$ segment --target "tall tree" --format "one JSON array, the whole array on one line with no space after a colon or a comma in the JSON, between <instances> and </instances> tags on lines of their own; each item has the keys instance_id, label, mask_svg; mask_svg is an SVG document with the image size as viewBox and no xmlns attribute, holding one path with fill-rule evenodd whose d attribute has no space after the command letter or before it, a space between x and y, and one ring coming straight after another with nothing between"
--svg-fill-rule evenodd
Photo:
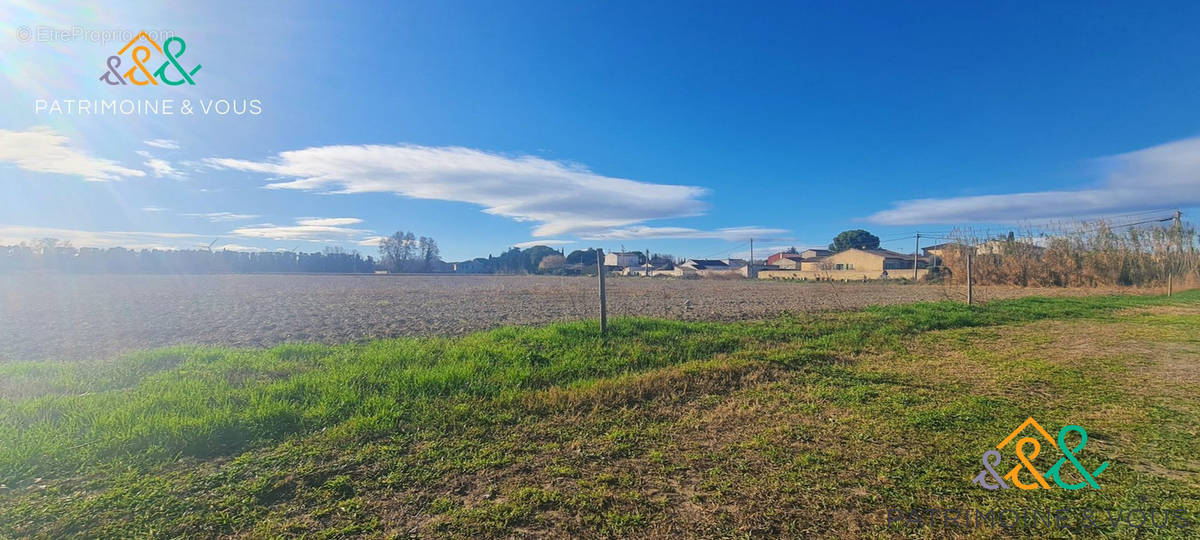
<instances>
[{"instance_id":1,"label":"tall tree","mask_svg":"<svg viewBox=\"0 0 1200 540\"><path fill-rule=\"evenodd\" d=\"M434 270L434 266L440 259L440 251L436 242L433 238L421 236L418 241L418 246L419 256L422 266L422 271L426 272L430 272Z\"/></svg>"},{"instance_id":2,"label":"tall tree","mask_svg":"<svg viewBox=\"0 0 1200 540\"><path fill-rule=\"evenodd\" d=\"M381 264L388 270L394 272L412 271L412 263L417 250L415 235L410 232L398 231L392 235L381 240L379 245Z\"/></svg>"},{"instance_id":3,"label":"tall tree","mask_svg":"<svg viewBox=\"0 0 1200 540\"><path fill-rule=\"evenodd\" d=\"M833 239L833 243L828 246L830 250L836 252L844 251L848 249L878 249L880 244L880 239L866 230L858 229L842 231Z\"/></svg>"}]
</instances>

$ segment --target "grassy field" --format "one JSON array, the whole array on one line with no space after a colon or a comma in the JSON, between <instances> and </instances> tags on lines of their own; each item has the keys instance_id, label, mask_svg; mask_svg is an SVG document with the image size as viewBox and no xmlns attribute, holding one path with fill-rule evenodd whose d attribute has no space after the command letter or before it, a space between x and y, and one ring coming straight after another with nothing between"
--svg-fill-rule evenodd
<instances>
[{"instance_id":1,"label":"grassy field","mask_svg":"<svg viewBox=\"0 0 1200 540\"><path fill-rule=\"evenodd\" d=\"M143 352L95 365L47 362L0 365L0 537L263 536L657 536L973 536L1057 534L1048 529L888 524L888 509L974 510L1085 508L1118 513L1114 528L1106 514L1095 526L1122 536L1188 537L1200 532L1200 290L1169 297L1022 298L969 307L948 301L727 323L618 318L604 338L593 321L506 328L454 338L414 338L341 345L285 345L263 350L181 347ZM1090 436L1079 458L1092 468L1107 459L1100 490L985 491L971 484L983 454L1031 415L1053 434L1063 425L1081 424ZM1036 462L1043 473L1054 460L1047 451Z\"/></svg>"}]
</instances>

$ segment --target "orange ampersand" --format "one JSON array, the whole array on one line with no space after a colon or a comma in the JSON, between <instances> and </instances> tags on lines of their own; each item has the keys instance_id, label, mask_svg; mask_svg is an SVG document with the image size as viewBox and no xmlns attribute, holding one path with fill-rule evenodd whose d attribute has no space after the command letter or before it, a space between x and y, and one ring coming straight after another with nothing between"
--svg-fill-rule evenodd
<instances>
[{"instance_id":1,"label":"orange ampersand","mask_svg":"<svg viewBox=\"0 0 1200 540\"><path fill-rule=\"evenodd\" d=\"M1025 490L1032 490L1040 487L1046 489L1050 489L1050 487L1041 473L1036 470L1031 461L1037 457L1040 452L1040 443L1035 439L1031 437L1025 437L1018 441L1016 447L1016 454L1021 463L1013 468L1004 478L1020 489ZM1023 467L1032 474L1037 483L1035 484L1027 484L1020 481L1018 474ZM1028 444L1033 444L1033 449L1027 457L1023 449Z\"/></svg>"},{"instance_id":2,"label":"orange ampersand","mask_svg":"<svg viewBox=\"0 0 1200 540\"><path fill-rule=\"evenodd\" d=\"M158 83L143 63L151 58L151 54L149 48L142 46L138 46L133 49L131 54L135 66L130 68L124 75L126 79L134 85L143 86L150 84L157 85ZM139 70L146 76L146 80L139 80L133 75Z\"/></svg>"}]
</instances>

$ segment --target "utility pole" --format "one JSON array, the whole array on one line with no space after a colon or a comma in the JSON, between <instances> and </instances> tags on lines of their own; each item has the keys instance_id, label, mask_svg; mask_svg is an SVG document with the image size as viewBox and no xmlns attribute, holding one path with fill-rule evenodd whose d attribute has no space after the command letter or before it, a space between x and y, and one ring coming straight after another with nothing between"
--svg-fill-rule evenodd
<instances>
[{"instance_id":1,"label":"utility pole","mask_svg":"<svg viewBox=\"0 0 1200 540\"><path fill-rule=\"evenodd\" d=\"M597 249L597 258L598 280L599 289L600 311L601 334L606 334L607 325L606 308L605 274L604 263L604 257L602 249Z\"/></svg>"},{"instance_id":2,"label":"utility pole","mask_svg":"<svg viewBox=\"0 0 1200 540\"><path fill-rule=\"evenodd\" d=\"M1181 216L1182 212L1177 208L1174 213L1174 226L1176 231L1177 249L1180 257L1182 257L1183 249L1183 232ZM1172 296L1173 292L1173 271L1171 258L1168 252L1166 263L1167 267L1167 296Z\"/></svg>"},{"instance_id":3,"label":"utility pole","mask_svg":"<svg viewBox=\"0 0 1200 540\"><path fill-rule=\"evenodd\" d=\"M972 267L973 246L967 246L966 260L967 300L968 305L973 304L973 296Z\"/></svg>"},{"instance_id":4,"label":"utility pole","mask_svg":"<svg viewBox=\"0 0 1200 540\"><path fill-rule=\"evenodd\" d=\"M916 247L914 253L913 259L914 269L914 274L913 279L915 283L918 278L918 256L920 248L919 247L921 237L920 233L916 233Z\"/></svg>"},{"instance_id":5,"label":"utility pole","mask_svg":"<svg viewBox=\"0 0 1200 540\"><path fill-rule=\"evenodd\" d=\"M747 271L747 278L754 278L754 242L753 238L750 238L750 256L749 265Z\"/></svg>"}]
</instances>

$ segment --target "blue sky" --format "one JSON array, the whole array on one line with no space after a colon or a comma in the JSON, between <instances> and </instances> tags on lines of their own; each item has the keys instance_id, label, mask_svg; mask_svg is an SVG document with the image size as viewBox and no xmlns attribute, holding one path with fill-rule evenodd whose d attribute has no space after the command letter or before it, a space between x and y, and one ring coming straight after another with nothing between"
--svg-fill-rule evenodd
<instances>
[{"instance_id":1,"label":"blue sky","mask_svg":"<svg viewBox=\"0 0 1200 540\"><path fill-rule=\"evenodd\" d=\"M0 6L0 244L53 235L83 245L192 247L214 241L233 248L317 250L335 244L373 254L372 238L402 229L437 238L448 261L500 252L515 244L644 249L690 256L742 255L751 236L760 248L825 245L841 229L866 228L885 238L964 225L990 230L1055 219L1200 206L1200 34L1194 27L1200 4L1005 3L795 3L514 2L278 3L17 2ZM96 80L125 41L82 38L38 39L38 28L166 31L187 40L181 63L202 65L194 86L109 86ZM56 115L34 109L38 99L260 100L260 115ZM910 250L908 239L886 247Z\"/></svg>"}]
</instances>

